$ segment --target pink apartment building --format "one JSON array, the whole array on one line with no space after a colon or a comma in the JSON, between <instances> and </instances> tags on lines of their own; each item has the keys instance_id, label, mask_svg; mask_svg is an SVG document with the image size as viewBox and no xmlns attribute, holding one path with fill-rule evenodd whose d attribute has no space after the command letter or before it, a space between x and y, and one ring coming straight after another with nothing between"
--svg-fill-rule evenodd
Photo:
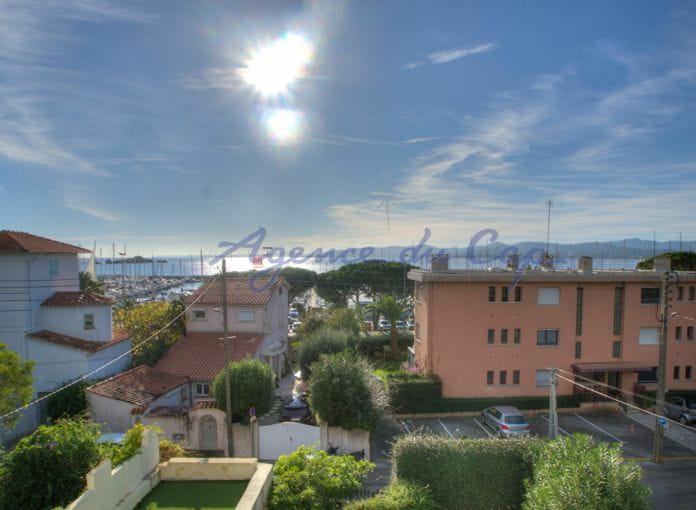
<instances>
[{"instance_id":1,"label":"pink apartment building","mask_svg":"<svg viewBox=\"0 0 696 510\"><path fill-rule=\"evenodd\" d=\"M515 270L447 270L439 271L411 270L407 276L415 282L415 340L412 353L413 363L425 372L437 374L442 380L444 397L548 396L548 367L554 367L631 391L637 381L648 390L655 390L658 356L660 287L663 273L658 271L593 271L591 258L583 258L584 271L526 271L515 286ZM667 389L696 389L696 272L678 272L678 281L671 286L671 313L668 336ZM559 379L558 395L577 393L571 383Z\"/></svg>"}]
</instances>

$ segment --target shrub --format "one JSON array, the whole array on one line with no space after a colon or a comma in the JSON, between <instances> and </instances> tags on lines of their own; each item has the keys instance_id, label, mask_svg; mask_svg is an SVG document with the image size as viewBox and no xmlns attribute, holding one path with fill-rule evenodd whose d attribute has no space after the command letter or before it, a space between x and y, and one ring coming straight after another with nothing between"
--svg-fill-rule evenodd
<instances>
[{"instance_id":1,"label":"shrub","mask_svg":"<svg viewBox=\"0 0 696 510\"><path fill-rule=\"evenodd\" d=\"M327 327L323 327L304 339L300 347L298 359L303 378L306 380L311 376L311 364L317 362L322 354L334 354L345 350L352 335L346 331L338 330Z\"/></svg>"},{"instance_id":2,"label":"shrub","mask_svg":"<svg viewBox=\"0 0 696 510\"><path fill-rule=\"evenodd\" d=\"M168 440L160 440L159 446L160 458L160 462L166 462L172 458L179 457L186 457L187 455L184 449L178 444Z\"/></svg>"},{"instance_id":3,"label":"shrub","mask_svg":"<svg viewBox=\"0 0 696 510\"><path fill-rule=\"evenodd\" d=\"M330 327L334 329L346 331L350 333L354 336L358 336L364 329L364 327L360 313L357 310L346 307L334 307L329 311L329 315L325 323Z\"/></svg>"},{"instance_id":4,"label":"shrub","mask_svg":"<svg viewBox=\"0 0 696 510\"><path fill-rule=\"evenodd\" d=\"M258 360L248 360L232 363L228 366L231 389L231 407L233 419L247 423L249 418L249 410L254 406L257 416L265 415L272 407L275 397L275 390L274 375L270 366ZM225 368L218 373L213 382L214 394L217 401L222 409L226 408L225 394Z\"/></svg>"},{"instance_id":5,"label":"shrub","mask_svg":"<svg viewBox=\"0 0 696 510\"><path fill-rule=\"evenodd\" d=\"M360 353L370 356L379 353L383 353L385 348L390 345L390 339L389 335L372 335L365 337L360 337L357 343L357 348ZM405 332L399 332L398 339L400 350L405 350L413 345L414 337L412 332Z\"/></svg>"},{"instance_id":6,"label":"shrub","mask_svg":"<svg viewBox=\"0 0 696 510\"><path fill-rule=\"evenodd\" d=\"M345 510L436 510L437 508L428 490L421 486L396 480L374 497L369 499L354 502L344 507Z\"/></svg>"},{"instance_id":7,"label":"shrub","mask_svg":"<svg viewBox=\"0 0 696 510\"><path fill-rule=\"evenodd\" d=\"M525 489L524 480L531 477L534 463L542 443L535 439L505 441L493 439L461 440L427 435L411 435L400 438L392 449L393 472L397 479L429 488L437 508L458 510L519 508L523 501Z\"/></svg>"},{"instance_id":8,"label":"shrub","mask_svg":"<svg viewBox=\"0 0 696 510\"><path fill-rule=\"evenodd\" d=\"M271 510L332 510L338 507L340 502L356 493L360 487L365 475L375 467L371 462L358 460L349 455L339 456L331 456L324 451L301 445L296 451L289 455L281 455L274 467L274 475L270 503Z\"/></svg>"},{"instance_id":9,"label":"shrub","mask_svg":"<svg viewBox=\"0 0 696 510\"><path fill-rule=\"evenodd\" d=\"M297 333L300 338L305 339L320 329L326 326L327 312L325 309L317 308L309 308L302 313L301 320L302 324L298 327Z\"/></svg>"},{"instance_id":10,"label":"shrub","mask_svg":"<svg viewBox=\"0 0 696 510\"><path fill-rule=\"evenodd\" d=\"M54 422L62 418L67 418L82 417L86 414L88 405L85 390L92 382L82 380L62 389L48 398L47 405L47 410L50 420Z\"/></svg>"},{"instance_id":11,"label":"shrub","mask_svg":"<svg viewBox=\"0 0 696 510\"><path fill-rule=\"evenodd\" d=\"M386 406L386 397L381 381L370 374L370 367L365 359L352 353L343 353L329 356L323 356L319 362L313 365L313 373L310 383L310 405L319 418L331 425L342 427L349 430L355 429L374 430Z\"/></svg>"},{"instance_id":12,"label":"shrub","mask_svg":"<svg viewBox=\"0 0 696 510\"><path fill-rule=\"evenodd\" d=\"M542 449L535 469L533 481L526 483L528 491L523 510L561 509L568 510L614 510L618 509L645 510L650 508L650 490L641 483L641 470L635 462L626 461L622 458L620 446L594 442L589 435L573 435L548 442Z\"/></svg>"},{"instance_id":13,"label":"shrub","mask_svg":"<svg viewBox=\"0 0 696 510\"><path fill-rule=\"evenodd\" d=\"M96 441L100 434L98 426L77 421L61 420L51 426L40 426L35 432L21 440L13 450L5 455L3 473L0 479L0 508L7 510L44 509L65 506L75 499L86 486L85 475L101 461L100 449Z\"/></svg>"}]
</instances>

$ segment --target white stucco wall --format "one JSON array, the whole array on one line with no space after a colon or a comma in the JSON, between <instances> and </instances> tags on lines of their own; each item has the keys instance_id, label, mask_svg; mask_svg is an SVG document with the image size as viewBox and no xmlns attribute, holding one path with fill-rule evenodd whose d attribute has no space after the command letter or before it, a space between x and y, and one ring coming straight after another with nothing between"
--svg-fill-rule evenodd
<instances>
[{"instance_id":1,"label":"white stucco wall","mask_svg":"<svg viewBox=\"0 0 696 510\"><path fill-rule=\"evenodd\" d=\"M109 398L87 391L87 398L91 414L92 420L97 423L102 424L104 431L117 432L125 432L132 427L134 419L130 412L135 405L131 403Z\"/></svg>"},{"instance_id":2,"label":"white stucco wall","mask_svg":"<svg viewBox=\"0 0 696 510\"><path fill-rule=\"evenodd\" d=\"M228 331L244 333L258 333L263 334L265 325L264 308L257 306L228 306ZM210 306L195 306L189 313L186 324L187 331L198 332L223 331L223 313L214 310L220 307ZM255 320L252 322L238 322L237 312L242 310L255 312ZM192 314L196 310L206 310L206 319L202 320L194 319Z\"/></svg>"},{"instance_id":3,"label":"white stucco wall","mask_svg":"<svg viewBox=\"0 0 696 510\"><path fill-rule=\"evenodd\" d=\"M34 370L34 388L36 392L48 392L60 386L67 381L73 380L88 372L87 354L77 349L64 347L38 340L27 338L27 355L29 359L33 359L36 363Z\"/></svg>"},{"instance_id":4,"label":"white stucco wall","mask_svg":"<svg viewBox=\"0 0 696 510\"><path fill-rule=\"evenodd\" d=\"M67 335L87 340L106 342L112 339L112 308L109 304L104 306L82 307L42 307L42 325L41 329L46 329ZM94 314L94 329L84 329L84 314Z\"/></svg>"},{"instance_id":5,"label":"white stucco wall","mask_svg":"<svg viewBox=\"0 0 696 510\"><path fill-rule=\"evenodd\" d=\"M117 358L122 354L126 353L132 346L131 340L126 340L113 345L113 346L103 349L93 353L88 356L88 372L90 373L105 365L107 363ZM129 367L131 360L131 354L126 355L95 373L92 377L95 379L101 379L124 371Z\"/></svg>"}]
</instances>

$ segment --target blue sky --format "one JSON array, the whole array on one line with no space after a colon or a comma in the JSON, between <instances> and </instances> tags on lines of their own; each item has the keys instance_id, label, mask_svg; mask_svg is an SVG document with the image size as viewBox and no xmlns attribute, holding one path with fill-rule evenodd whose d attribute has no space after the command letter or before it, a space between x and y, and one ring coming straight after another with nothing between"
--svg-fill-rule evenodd
<instances>
[{"instance_id":1,"label":"blue sky","mask_svg":"<svg viewBox=\"0 0 696 510\"><path fill-rule=\"evenodd\" d=\"M213 253L219 240L235 241L264 225L272 245L317 247L414 244L427 226L436 245L465 245L477 229L495 227L504 243L545 238L545 200L554 199L553 242L608 240L633 237L696 238L696 2L434 2L302 2L64 1L0 0L0 226L108 249L112 241L129 246L129 253ZM256 54L288 34L307 43L312 51L300 76L281 94L265 98L241 76ZM300 126L290 141L269 137L267 120L274 109L293 111Z\"/></svg>"}]
</instances>

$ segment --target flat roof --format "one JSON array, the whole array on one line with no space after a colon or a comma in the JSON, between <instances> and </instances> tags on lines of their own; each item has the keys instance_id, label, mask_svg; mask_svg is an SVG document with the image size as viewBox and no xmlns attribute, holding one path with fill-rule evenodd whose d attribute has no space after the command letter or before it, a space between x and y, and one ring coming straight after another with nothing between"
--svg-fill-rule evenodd
<instances>
[{"instance_id":1,"label":"flat roof","mask_svg":"<svg viewBox=\"0 0 696 510\"><path fill-rule=\"evenodd\" d=\"M642 282L659 284L662 280L664 272L649 270L597 270L590 272L583 272L576 270L522 270L520 281L527 282ZM419 269L410 270L406 276L411 280L428 283L433 282L453 283L460 282L510 282L517 277L517 271L500 268L492 268L485 270L456 270L434 271ZM690 272L678 271L679 282L696 282L696 272Z\"/></svg>"}]
</instances>

